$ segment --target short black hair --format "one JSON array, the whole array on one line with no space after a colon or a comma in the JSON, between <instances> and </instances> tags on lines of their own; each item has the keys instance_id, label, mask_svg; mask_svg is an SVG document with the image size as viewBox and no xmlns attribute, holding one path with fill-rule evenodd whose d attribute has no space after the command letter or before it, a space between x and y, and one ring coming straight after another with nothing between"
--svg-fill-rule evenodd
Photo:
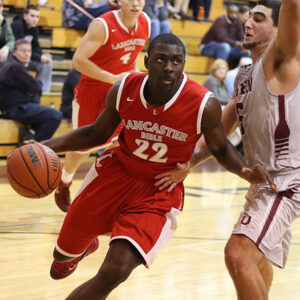
<instances>
[{"instance_id":1,"label":"short black hair","mask_svg":"<svg viewBox=\"0 0 300 300\"><path fill-rule=\"evenodd\" d=\"M252 6L261 5L262 5L268 8L272 9L271 17L272 17L274 25L277 27L278 26L279 12L281 7L281 3L280 1L272 0L262 0L257 2L253 2L251 3L256 4Z\"/></svg>"},{"instance_id":2,"label":"short black hair","mask_svg":"<svg viewBox=\"0 0 300 300\"><path fill-rule=\"evenodd\" d=\"M148 57L149 56L154 47L159 44L165 44L176 45L182 47L184 52L184 56L186 56L186 49L183 43L177 36L173 34L168 33L166 34L161 34L157 36L150 42L147 53L148 53Z\"/></svg>"}]
</instances>

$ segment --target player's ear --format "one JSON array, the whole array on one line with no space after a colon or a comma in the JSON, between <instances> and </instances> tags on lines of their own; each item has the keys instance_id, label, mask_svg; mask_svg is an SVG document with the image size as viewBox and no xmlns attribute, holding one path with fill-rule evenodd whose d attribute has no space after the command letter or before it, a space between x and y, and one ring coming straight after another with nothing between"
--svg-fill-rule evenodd
<instances>
[{"instance_id":1,"label":"player's ear","mask_svg":"<svg viewBox=\"0 0 300 300\"><path fill-rule=\"evenodd\" d=\"M144 58L144 65L148 71L148 67L149 57L146 55Z\"/></svg>"}]
</instances>

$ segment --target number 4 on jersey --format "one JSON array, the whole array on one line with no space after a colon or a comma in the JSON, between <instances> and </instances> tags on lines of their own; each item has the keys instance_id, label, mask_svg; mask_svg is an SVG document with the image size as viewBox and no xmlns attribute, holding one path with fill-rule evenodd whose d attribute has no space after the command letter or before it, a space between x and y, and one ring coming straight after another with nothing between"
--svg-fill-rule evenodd
<instances>
[{"instance_id":1,"label":"number 4 on jersey","mask_svg":"<svg viewBox=\"0 0 300 300\"><path fill-rule=\"evenodd\" d=\"M120 60L121 60L123 64L128 64L129 61L132 53L130 52L131 53L127 53L120 58Z\"/></svg>"}]
</instances>

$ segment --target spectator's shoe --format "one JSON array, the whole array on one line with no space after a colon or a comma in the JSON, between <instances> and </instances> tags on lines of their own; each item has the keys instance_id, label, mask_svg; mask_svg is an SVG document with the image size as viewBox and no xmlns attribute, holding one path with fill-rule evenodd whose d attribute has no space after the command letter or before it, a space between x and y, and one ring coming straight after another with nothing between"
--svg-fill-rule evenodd
<instances>
[{"instance_id":1,"label":"spectator's shoe","mask_svg":"<svg viewBox=\"0 0 300 300\"><path fill-rule=\"evenodd\" d=\"M72 183L66 184L61 180L56 190L55 191L55 196L54 194L56 204L63 212L67 212L70 207L71 203L70 191L69 189Z\"/></svg>"},{"instance_id":2,"label":"spectator's shoe","mask_svg":"<svg viewBox=\"0 0 300 300\"><path fill-rule=\"evenodd\" d=\"M85 251L82 255L68 262L59 262L53 261L50 271L50 275L53 279L57 280L62 279L72 274L76 269L79 261L83 259L85 257L89 255L97 250L99 246L99 242L98 238L96 238Z\"/></svg>"},{"instance_id":3,"label":"spectator's shoe","mask_svg":"<svg viewBox=\"0 0 300 300\"><path fill-rule=\"evenodd\" d=\"M22 142L29 140L34 140L34 138L32 134L25 128L21 128L23 127L19 128L19 140L18 147L20 147L24 145L24 143Z\"/></svg>"}]
</instances>

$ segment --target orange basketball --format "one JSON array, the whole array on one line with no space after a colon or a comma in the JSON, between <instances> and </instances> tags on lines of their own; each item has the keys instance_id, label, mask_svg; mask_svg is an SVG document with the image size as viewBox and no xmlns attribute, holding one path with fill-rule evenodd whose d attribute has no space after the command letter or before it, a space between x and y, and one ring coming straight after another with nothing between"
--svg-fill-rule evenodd
<instances>
[{"instance_id":1,"label":"orange basketball","mask_svg":"<svg viewBox=\"0 0 300 300\"><path fill-rule=\"evenodd\" d=\"M28 144L14 150L8 155L7 162L7 177L11 186L16 192L25 197L32 198L41 198L46 196L52 192L59 184L61 177L62 167L59 158L53 150L39 143L31 143L33 144Z\"/></svg>"}]
</instances>

